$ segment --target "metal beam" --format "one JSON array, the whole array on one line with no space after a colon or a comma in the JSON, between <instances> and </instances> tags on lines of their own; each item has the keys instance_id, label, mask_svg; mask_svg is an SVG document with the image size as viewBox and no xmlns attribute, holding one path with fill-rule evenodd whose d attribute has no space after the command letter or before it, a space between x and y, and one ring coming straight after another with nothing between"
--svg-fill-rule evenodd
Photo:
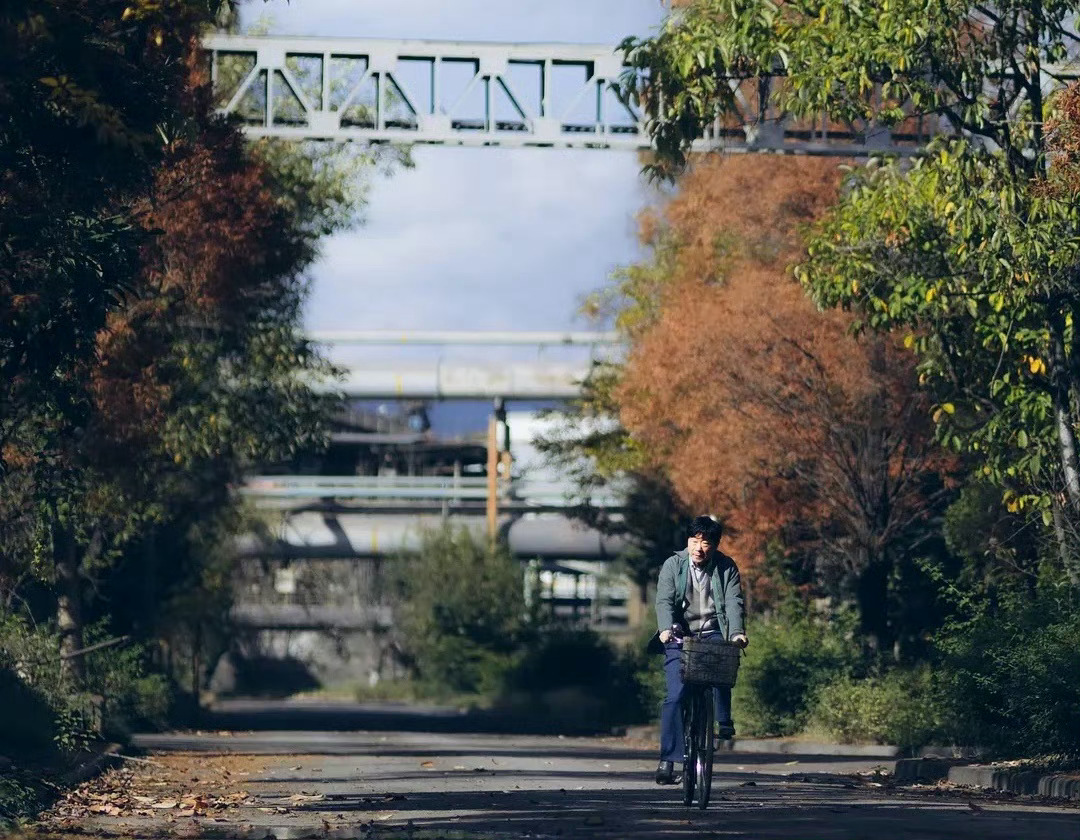
<instances>
[{"instance_id":1,"label":"metal beam","mask_svg":"<svg viewBox=\"0 0 1080 840\"><path fill-rule=\"evenodd\" d=\"M269 475L249 477L237 493L255 499L281 499L386 500L483 501L489 497L488 479L482 476L452 477L424 476L324 476ZM568 508L567 493L569 486L566 482L516 478L503 486L498 495L501 500L516 500L549 508L559 505ZM621 504L619 497L612 493L597 494L590 500L594 506L608 508Z\"/></svg>"},{"instance_id":2,"label":"metal beam","mask_svg":"<svg viewBox=\"0 0 1080 840\"><path fill-rule=\"evenodd\" d=\"M220 112L238 117L249 135L304 139L356 140L381 143L521 147L596 148L636 151L651 148L643 116L619 95L617 81L627 68L612 45L526 44L228 35L205 35ZM883 152L912 153L938 129L935 120L911 120L893 129L870 123L842 123L822 118L795 120L777 110L772 99L783 78L730 81L738 112L719 118L697 145L700 150L722 149L727 152L767 151L849 156Z\"/></svg>"},{"instance_id":3,"label":"metal beam","mask_svg":"<svg viewBox=\"0 0 1080 840\"><path fill-rule=\"evenodd\" d=\"M345 377L341 381L321 383L322 390L344 393L348 397L358 399L453 399L486 400L500 397L506 399L548 400L572 399L581 395L581 384L589 373L589 363L529 362L508 362L501 364L478 364L439 361L428 364L407 364L394 362L381 366L345 366Z\"/></svg>"},{"instance_id":4,"label":"metal beam","mask_svg":"<svg viewBox=\"0 0 1080 840\"><path fill-rule=\"evenodd\" d=\"M336 346L357 345L408 346L480 346L488 345L507 346L525 345L541 347L550 346L580 346L619 345L624 341L617 331L497 331L423 330L316 330L308 333L308 337L314 342Z\"/></svg>"},{"instance_id":5,"label":"metal beam","mask_svg":"<svg viewBox=\"0 0 1080 840\"><path fill-rule=\"evenodd\" d=\"M384 515L299 511L286 514L271 533L248 533L237 538L233 546L237 559L327 560L332 559L393 557L421 548L423 532L442 528L447 521L441 514L417 515ZM557 513L539 513L508 518L500 522L511 552L520 559L613 559L630 546L626 537L603 534ZM478 515L455 517L452 522L482 539L486 526L483 511L478 511Z\"/></svg>"}]
</instances>

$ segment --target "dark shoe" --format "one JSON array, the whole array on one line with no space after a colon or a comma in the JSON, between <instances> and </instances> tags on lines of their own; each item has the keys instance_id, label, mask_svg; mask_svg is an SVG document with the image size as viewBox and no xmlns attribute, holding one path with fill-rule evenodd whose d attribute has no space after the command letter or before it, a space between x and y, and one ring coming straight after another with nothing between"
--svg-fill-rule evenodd
<instances>
[{"instance_id":1,"label":"dark shoe","mask_svg":"<svg viewBox=\"0 0 1080 840\"><path fill-rule=\"evenodd\" d=\"M678 784L680 780L677 776L674 770L674 763L671 761L660 761L656 769L655 780L657 784L664 785L671 785Z\"/></svg>"},{"instance_id":2,"label":"dark shoe","mask_svg":"<svg viewBox=\"0 0 1080 840\"><path fill-rule=\"evenodd\" d=\"M733 723L729 722L719 723L717 733L713 741L713 752L725 749L725 742L730 741L735 738L735 729Z\"/></svg>"}]
</instances>

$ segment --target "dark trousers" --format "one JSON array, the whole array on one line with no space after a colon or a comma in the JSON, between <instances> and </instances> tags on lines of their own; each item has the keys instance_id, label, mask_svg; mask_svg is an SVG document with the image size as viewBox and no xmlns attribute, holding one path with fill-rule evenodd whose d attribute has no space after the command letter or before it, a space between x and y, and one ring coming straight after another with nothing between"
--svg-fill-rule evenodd
<instances>
[{"instance_id":1,"label":"dark trousers","mask_svg":"<svg viewBox=\"0 0 1080 840\"><path fill-rule=\"evenodd\" d=\"M662 706L661 721L661 751L660 760L681 763L684 757L683 730L682 714L680 705L684 689L680 671L680 646L670 642L665 645L665 659L664 666L666 682L666 695ZM720 723L731 723L731 687L716 687L714 691L716 711L716 721Z\"/></svg>"}]
</instances>

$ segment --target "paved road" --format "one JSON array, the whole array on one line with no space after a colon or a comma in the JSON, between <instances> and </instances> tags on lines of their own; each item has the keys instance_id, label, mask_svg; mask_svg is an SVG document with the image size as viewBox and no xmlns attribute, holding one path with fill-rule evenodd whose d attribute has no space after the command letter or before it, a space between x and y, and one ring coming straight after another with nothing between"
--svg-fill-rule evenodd
<instances>
[{"instance_id":1,"label":"paved road","mask_svg":"<svg viewBox=\"0 0 1080 840\"><path fill-rule=\"evenodd\" d=\"M622 838L673 840L722 837L761 840L857 840L864 838L1080 840L1080 809L1032 802L992 802L977 796L892 790L873 777L840 774L871 774L879 759L776 755L718 754L712 806L705 812L683 807L677 788L660 788L651 781L655 751L647 744L619 738L584 738L405 732L263 732L141 736L138 741L154 764L130 761L121 789L178 798L174 785L231 785L233 806L210 805L210 812L187 818L150 806L140 815L93 815L77 820L79 830L143 838L168 834L263 838L270 834L280 840L314 834L326 838L362 837L457 838Z\"/></svg>"}]
</instances>

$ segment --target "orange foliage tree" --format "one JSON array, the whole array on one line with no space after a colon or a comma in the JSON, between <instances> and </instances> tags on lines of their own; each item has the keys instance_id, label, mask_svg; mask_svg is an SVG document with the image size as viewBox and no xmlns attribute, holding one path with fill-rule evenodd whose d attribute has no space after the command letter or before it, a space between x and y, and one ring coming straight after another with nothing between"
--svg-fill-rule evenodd
<instances>
[{"instance_id":1,"label":"orange foliage tree","mask_svg":"<svg viewBox=\"0 0 1080 840\"><path fill-rule=\"evenodd\" d=\"M649 458L668 475L681 499L694 510L713 512L727 522L731 551L748 571L758 597L776 595L760 563L768 548L781 551L825 591L856 604L866 638L885 648L897 642L896 605L890 601L890 583L925 530L919 527L938 507L944 492L941 456L933 446L927 404L919 393L911 361L887 339L859 340L849 332L849 318L840 312L818 312L787 269L800 255L800 230L835 201L842 173L834 160L748 156L705 159L682 178L678 194L658 213L644 219L641 232L653 251L653 261L626 272L611 295L632 345L616 394L621 421Z\"/></svg>"}]
</instances>

